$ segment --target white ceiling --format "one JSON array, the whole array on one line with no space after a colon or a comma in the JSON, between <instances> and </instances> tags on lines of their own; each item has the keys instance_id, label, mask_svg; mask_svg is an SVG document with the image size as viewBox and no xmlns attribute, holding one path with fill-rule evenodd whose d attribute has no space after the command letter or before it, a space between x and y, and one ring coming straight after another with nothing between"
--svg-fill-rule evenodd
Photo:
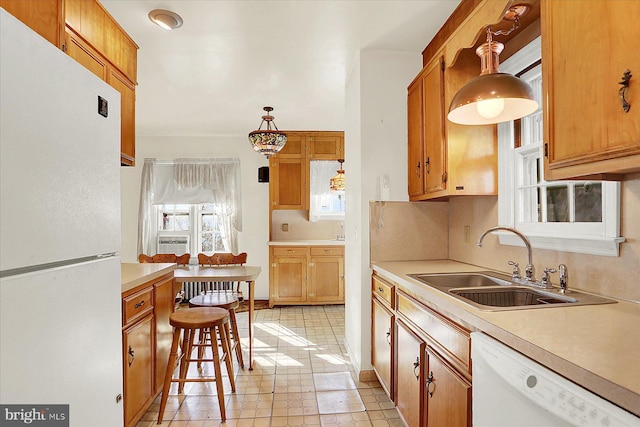
<instances>
[{"instance_id":1,"label":"white ceiling","mask_svg":"<svg viewBox=\"0 0 640 427\"><path fill-rule=\"evenodd\" d=\"M274 106L275 124L281 129L344 130L344 99L346 79L359 49L393 50L420 53L458 4L460 0L343 0L244 1L200 0L100 0L103 5L139 45L136 129L138 136L161 135L244 135L258 127L264 105ZM148 19L148 11L158 8L171 10L183 16L184 25L173 31L163 30Z\"/></svg>"}]
</instances>

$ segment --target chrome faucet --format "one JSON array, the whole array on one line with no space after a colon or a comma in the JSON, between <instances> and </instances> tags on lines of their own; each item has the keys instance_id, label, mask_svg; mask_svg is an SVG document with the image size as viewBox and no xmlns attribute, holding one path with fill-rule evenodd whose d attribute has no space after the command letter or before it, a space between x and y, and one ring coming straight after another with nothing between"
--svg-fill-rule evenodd
<instances>
[{"instance_id":1,"label":"chrome faucet","mask_svg":"<svg viewBox=\"0 0 640 427\"><path fill-rule=\"evenodd\" d=\"M518 231L512 228L508 227L501 226L497 226L489 229L484 232L479 238L477 242L477 247L482 247L482 241L486 235L492 232L501 230L506 231L513 233L522 239L527 249L528 253L528 263L525 269L525 281L528 282L535 283L535 269L532 263L532 251L530 243L528 239L525 235Z\"/></svg>"},{"instance_id":2,"label":"chrome faucet","mask_svg":"<svg viewBox=\"0 0 640 427\"><path fill-rule=\"evenodd\" d=\"M559 292L562 294L569 293L568 288L567 290L568 282L568 273L567 268L565 264L560 264L559 267L560 276L559 280L560 288Z\"/></svg>"}]
</instances>

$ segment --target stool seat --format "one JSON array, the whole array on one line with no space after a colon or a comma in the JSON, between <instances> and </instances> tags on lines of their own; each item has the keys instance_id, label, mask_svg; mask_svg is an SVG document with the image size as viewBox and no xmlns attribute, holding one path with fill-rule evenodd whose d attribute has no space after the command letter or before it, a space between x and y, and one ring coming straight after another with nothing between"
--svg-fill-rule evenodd
<instances>
[{"instance_id":1,"label":"stool seat","mask_svg":"<svg viewBox=\"0 0 640 427\"><path fill-rule=\"evenodd\" d=\"M228 310L220 307L199 307L194 309L184 310L178 310L170 315L169 321L172 326L184 329L198 329L210 327L217 322L226 318L228 314Z\"/></svg>"},{"instance_id":2,"label":"stool seat","mask_svg":"<svg viewBox=\"0 0 640 427\"><path fill-rule=\"evenodd\" d=\"M214 292L212 293L208 293L196 296L189 300L189 307L220 307L228 310L239 307L239 300L235 295L225 292Z\"/></svg>"}]
</instances>

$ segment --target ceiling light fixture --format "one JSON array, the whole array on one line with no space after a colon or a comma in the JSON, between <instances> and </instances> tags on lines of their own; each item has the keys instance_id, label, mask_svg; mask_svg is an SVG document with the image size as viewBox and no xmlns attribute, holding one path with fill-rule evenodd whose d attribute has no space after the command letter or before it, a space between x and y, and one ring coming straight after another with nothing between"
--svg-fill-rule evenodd
<instances>
[{"instance_id":1,"label":"ceiling light fixture","mask_svg":"<svg viewBox=\"0 0 640 427\"><path fill-rule=\"evenodd\" d=\"M345 192L345 172L343 169L342 164L344 161L344 159L339 159L340 167L337 173L334 177L330 179L330 190L336 192Z\"/></svg>"},{"instance_id":2,"label":"ceiling light fixture","mask_svg":"<svg viewBox=\"0 0 640 427\"><path fill-rule=\"evenodd\" d=\"M285 145L287 141L287 137L285 133L279 131L274 121L274 117L269 114L274 108L267 106L262 109L266 112L266 115L262 116L262 121L258 129L249 133L248 138L254 150L259 153L263 154L268 158L273 155L278 153ZM267 122L266 129L264 130L260 130L265 121ZM275 130L271 129L271 122Z\"/></svg>"},{"instance_id":3,"label":"ceiling light fixture","mask_svg":"<svg viewBox=\"0 0 640 427\"><path fill-rule=\"evenodd\" d=\"M171 30L176 29L182 26L183 20L181 16L171 11L160 9L155 9L150 11L148 15L150 20L157 25L167 30Z\"/></svg>"},{"instance_id":4,"label":"ceiling light fixture","mask_svg":"<svg viewBox=\"0 0 640 427\"><path fill-rule=\"evenodd\" d=\"M476 53L481 59L481 74L470 81L457 92L451 102L447 118L452 122L464 125L481 125L492 124L519 119L534 112L538 109L538 104L535 100L533 89L524 81L510 74L499 72L499 55L505 46L501 43L492 40L495 35L507 35L520 26L520 17L529 12L530 6L522 4L511 6L503 18L514 22L510 30L492 31L490 26L486 30L488 40L476 49Z\"/></svg>"}]
</instances>

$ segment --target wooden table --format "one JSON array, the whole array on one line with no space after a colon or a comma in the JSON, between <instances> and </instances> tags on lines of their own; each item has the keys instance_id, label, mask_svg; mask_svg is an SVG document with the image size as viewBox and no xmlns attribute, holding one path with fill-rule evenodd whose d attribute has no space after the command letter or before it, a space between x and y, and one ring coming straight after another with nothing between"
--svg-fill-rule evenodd
<instances>
[{"instance_id":1,"label":"wooden table","mask_svg":"<svg viewBox=\"0 0 640 427\"><path fill-rule=\"evenodd\" d=\"M253 338L254 334L253 325L255 289L254 291L255 280L261 271L261 267L255 266L227 266L211 267L189 266L187 267L179 267L174 270L174 275L175 281L179 283L186 282L224 282L243 281L248 284L248 303L249 307L248 312L249 334L249 370L253 370Z\"/></svg>"}]
</instances>

